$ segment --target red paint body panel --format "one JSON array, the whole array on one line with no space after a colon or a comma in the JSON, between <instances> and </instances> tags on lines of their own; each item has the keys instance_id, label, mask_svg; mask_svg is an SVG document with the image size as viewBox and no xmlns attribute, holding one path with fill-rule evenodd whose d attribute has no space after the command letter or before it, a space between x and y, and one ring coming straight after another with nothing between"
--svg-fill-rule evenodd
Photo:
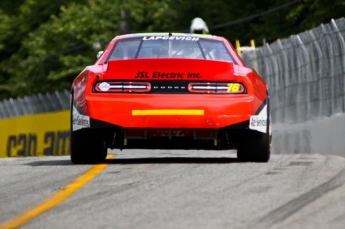
<instances>
[{"instance_id":1,"label":"red paint body panel","mask_svg":"<svg viewBox=\"0 0 345 229\"><path fill-rule=\"evenodd\" d=\"M160 59L135 59L111 61L103 66L104 75L102 79L118 79L143 80L147 79L154 80L206 80L229 81L235 81L233 62L213 61L201 59L180 59L176 58L172 59L164 58ZM162 74L176 73L176 78L165 77L160 74L153 74L155 73L164 73ZM146 75L138 76L138 72L147 73ZM200 74L193 77L193 73L198 73Z\"/></svg>"},{"instance_id":2,"label":"red paint body panel","mask_svg":"<svg viewBox=\"0 0 345 229\"><path fill-rule=\"evenodd\" d=\"M87 96L88 106L91 107L89 114L90 117L121 126L127 128L220 128L248 120L253 113L253 109L252 105L253 97L246 95L237 95L233 97L220 95L163 95L127 95L105 96L91 95ZM205 111L205 114L201 116L176 115L132 116L132 110L144 110L147 109L200 109Z\"/></svg>"},{"instance_id":3,"label":"red paint body panel","mask_svg":"<svg viewBox=\"0 0 345 229\"><path fill-rule=\"evenodd\" d=\"M216 129L247 121L253 116L265 100L267 95L267 85L254 70L247 68L230 43L222 37L210 37L210 39L223 41L236 63L222 61L195 59L137 59L106 61L117 40L133 36L131 35L117 37L110 42L104 53L95 64L84 69L74 81L72 87L76 103L85 114L91 118L126 128L181 128L185 129L192 128L205 128ZM93 87L97 81L108 80L129 80L138 81L161 80L175 80L168 77L153 77L155 72L171 73L182 73L184 77L175 79L193 81L240 82L245 86L247 94L195 94L191 93L185 94L159 94L99 93L93 92ZM193 109L204 110L204 115L154 115L132 116L132 110L150 110L152 109ZM188 78L188 73L198 73L203 77ZM140 78L139 72L146 73L147 77Z\"/></svg>"}]
</instances>

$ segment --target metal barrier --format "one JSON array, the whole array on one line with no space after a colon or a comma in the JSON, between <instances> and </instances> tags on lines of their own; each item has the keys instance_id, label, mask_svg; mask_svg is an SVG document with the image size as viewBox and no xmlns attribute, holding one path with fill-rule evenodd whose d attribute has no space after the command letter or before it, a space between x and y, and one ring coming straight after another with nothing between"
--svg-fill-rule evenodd
<instances>
[{"instance_id":1,"label":"metal barrier","mask_svg":"<svg viewBox=\"0 0 345 229\"><path fill-rule=\"evenodd\" d=\"M320 26L312 30L295 35L283 40L278 40L275 42L242 54L242 58L247 65L255 69L264 79L268 83L271 105L272 119L273 123L298 123L321 117L329 117L335 114L345 112L345 18L333 20L328 24Z\"/></svg>"},{"instance_id":2,"label":"metal barrier","mask_svg":"<svg viewBox=\"0 0 345 229\"><path fill-rule=\"evenodd\" d=\"M70 93L67 89L63 91L57 91L53 93L49 93L43 94L39 93L38 95L30 96L26 96L22 98L13 99L11 98L0 103L0 119L12 118L13 117L22 116L41 113L68 110L70 105Z\"/></svg>"}]
</instances>

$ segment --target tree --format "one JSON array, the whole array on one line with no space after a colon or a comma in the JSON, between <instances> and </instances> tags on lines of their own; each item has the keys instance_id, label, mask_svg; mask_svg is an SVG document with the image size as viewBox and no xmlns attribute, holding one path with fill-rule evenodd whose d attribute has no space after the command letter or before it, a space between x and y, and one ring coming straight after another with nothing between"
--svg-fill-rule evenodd
<instances>
[{"instance_id":1,"label":"tree","mask_svg":"<svg viewBox=\"0 0 345 229\"><path fill-rule=\"evenodd\" d=\"M0 17L1 21L0 26L0 99L19 96L16 93L16 88L20 85L13 85L11 81L16 76L12 74L16 69L22 65L18 64L30 57L27 51L22 44L25 38L26 40L29 33L35 30L42 24L50 20L51 15L59 14L61 5L71 1L63 0L57 0L53 3L46 1L32 0L10 1L6 0L1 2ZM74 0L75 3L82 0ZM19 82L19 84L23 84L25 82Z\"/></svg>"},{"instance_id":2,"label":"tree","mask_svg":"<svg viewBox=\"0 0 345 229\"><path fill-rule=\"evenodd\" d=\"M341 0L324 1L320 0L249 0L245 1L239 0L123 0L56 0L52 3L48 1L30 0L20 0L16 1L2 0L0 4L0 100L5 98L36 94L42 92L69 89L72 81L85 66L90 65L95 61L97 51L92 44L100 44L100 50L114 37L120 33L122 19L121 12L127 12L128 20L131 32L189 32L191 20L196 17L202 17L206 22L212 34L223 36L234 43L236 39L240 39L243 45L248 45L251 39L255 39L256 43L260 45L263 38L270 42L313 28L321 23L328 23L331 18L341 18L345 9L345 3ZM244 18L240 23L232 23L220 26L226 22L234 22ZM285 4L289 4L282 9L270 11ZM259 13L263 16L251 18Z\"/></svg>"}]
</instances>

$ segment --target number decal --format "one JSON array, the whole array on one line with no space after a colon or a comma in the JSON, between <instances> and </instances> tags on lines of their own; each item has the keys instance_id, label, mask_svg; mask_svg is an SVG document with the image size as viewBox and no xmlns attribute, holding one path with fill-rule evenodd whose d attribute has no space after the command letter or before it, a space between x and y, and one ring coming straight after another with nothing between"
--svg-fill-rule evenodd
<instances>
[{"instance_id":1,"label":"number decal","mask_svg":"<svg viewBox=\"0 0 345 229\"><path fill-rule=\"evenodd\" d=\"M227 92L231 93L235 93L239 92L240 88L240 84L236 84L230 83L228 84L228 88Z\"/></svg>"}]
</instances>

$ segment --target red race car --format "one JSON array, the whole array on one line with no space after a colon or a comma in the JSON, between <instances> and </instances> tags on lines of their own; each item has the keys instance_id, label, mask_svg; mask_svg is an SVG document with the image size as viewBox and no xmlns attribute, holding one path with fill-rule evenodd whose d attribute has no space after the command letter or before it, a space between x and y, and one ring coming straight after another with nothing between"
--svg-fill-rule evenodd
<instances>
[{"instance_id":1,"label":"red race car","mask_svg":"<svg viewBox=\"0 0 345 229\"><path fill-rule=\"evenodd\" d=\"M112 40L104 51L99 53L98 59L94 65L86 67L74 80L71 90L71 159L73 163L98 163L106 158L108 148L115 149L165 149L220 150L237 149L238 159L242 161L267 162L270 157L270 122L269 101L267 85L253 69L247 67L226 39L218 36L193 34L169 33L153 33L151 34L136 34L117 36Z\"/></svg>"}]
</instances>

